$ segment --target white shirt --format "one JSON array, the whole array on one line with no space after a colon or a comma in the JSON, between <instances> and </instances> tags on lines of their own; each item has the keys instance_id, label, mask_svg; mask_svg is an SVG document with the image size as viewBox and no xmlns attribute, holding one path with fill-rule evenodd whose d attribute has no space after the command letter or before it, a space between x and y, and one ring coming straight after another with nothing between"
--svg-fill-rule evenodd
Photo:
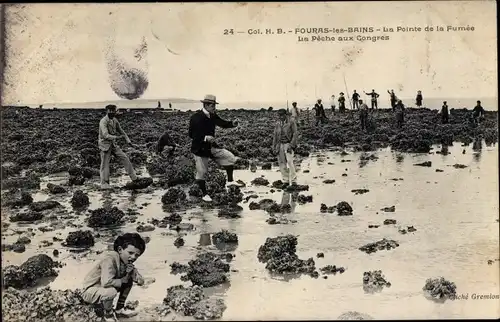
<instances>
[{"instance_id":1,"label":"white shirt","mask_svg":"<svg viewBox=\"0 0 500 322\"><path fill-rule=\"evenodd\" d=\"M203 106L202 110L206 116L210 118L210 114Z\"/></svg>"}]
</instances>

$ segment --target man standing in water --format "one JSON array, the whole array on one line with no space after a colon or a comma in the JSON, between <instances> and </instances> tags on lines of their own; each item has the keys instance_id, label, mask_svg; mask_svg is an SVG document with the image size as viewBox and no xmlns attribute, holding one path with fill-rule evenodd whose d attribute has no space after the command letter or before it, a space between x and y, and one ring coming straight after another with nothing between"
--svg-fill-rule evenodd
<instances>
[{"instance_id":1,"label":"man standing in water","mask_svg":"<svg viewBox=\"0 0 500 322\"><path fill-rule=\"evenodd\" d=\"M113 153L121 162L132 181L134 181L138 179L132 164L126 154L124 153L116 142L117 139L122 138L131 146L133 145L125 132L124 132L115 116L116 116L117 109L116 105L107 105L106 108L107 115L100 120L99 127L98 145L100 150L101 163L100 170L100 177L101 189L110 189L109 181L110 171L110 158Z\"/></svg>"},{"instance_id":2,"label":"man standing in water","mask_svg":"<svg viewBox=\"0 0 500 322\"><path fill-rule=\"evenodd\" d=\"M361 128L362 130L366 130L367 126L368 112L368 106L361 100L359 100L360 106L359 108L360 112L360 116Z\"/></svg>"},{"instance_id":3,"label":"man standing in water","mask_svg":"<svg viewBox=\"0 0 500 322\"><path fill-rule=\"evenodd\" d=\"M447 124L449 121L449 115L448 106L446 101L444 101L443 104L441 111L441 116L442 124Z\"/></svg>"},{"instance_id":4,"label":"man standing in water","mask_svg":"<svg viewBox=\"0 0 500 322\"><path fill-rule=\"evenodd\" d=\"M416 100L416 105L419 109L422 105L423 97L421 92L420 89L417 93Z\"/></svg>"},{"instance_id":5,"label":"man standing in water","mask_svg":"<svg viewBox=\"0 0 500 322\"><path fill-rule=\"evenodd\" d=\"M286 110L282 109L278 111L279 120L275 127L273 138L273 152L278 154L278 161L283 181L285 185L296 185L297 176L296 175L295 166L293 161L294 157L294 151L297 145L297 127L294 119L288 116Z\"/></svg>"},{"instance_id":6,"label":"man standing in water","mask_svg":"<svg viewBox=\"0 0 500 322\"><path fill-rule=\"evenodd\" d=\"M371 93L366 93L365 91L365 95L367 95L371 96L371 108L373 111L374 107L376 109L378 109L378 102L377 100L379 96L378 92L377 94L373 88Z\"/></svg>"},{"instance_id":7,"label":"man standing in water","mask_svg":"<svg viewBox=\"0 0 500 322\"><path fill-rule=\"evenodd\" d=\"M189 136L192 140L191 151L194 155L196 166L196 182L203 194L203 200L207 202L212 202L211 198L207 193L205 178L208 168L208 163L210 157L212 159L226 170L228 183L233 182L233 175L234 165L237 159L230 151L220 148L215 141L215 130L216 126L224 128L233 128L238 126L238 121L227 121L220 118L216 113L216 97L213 95L206 95L202 102L203 108L194 113L190 118L189 131Z\"/></svg>"},{"instance_id":8,"label":"man standing in water","mask_svg":"<svg viewBox=\"0 0 500 322\"><path fill-rule=\"evenodd\" d=\"M340 113L344 113L345 111L345 99L344 94L342 91L339 95L341 96L338 98L339 106L339 111Z\"/></svg>"},{"instance_id":9,"label":"man standing in water","mask_svg":"<svg viewBox=\"0 0 500 322\"><path fill-rule=\"evenodd\" d=\"M355 109L359 108L359 95L356 91L355 89L352 96L353 105L353 109Z\"/></svg>"},{"instance_id":10,"label":"man standing in water","mask_svg":"<svg viewBox=\"0 0 500 322\"><path fill-rule=\"evenodd\" d=\"M390 96L391 107L394 112L395 110L396 105L397 101L397 98L394 92L394 90L389 91L388 89L388 92Z\"/></svg>"}]
</instances>

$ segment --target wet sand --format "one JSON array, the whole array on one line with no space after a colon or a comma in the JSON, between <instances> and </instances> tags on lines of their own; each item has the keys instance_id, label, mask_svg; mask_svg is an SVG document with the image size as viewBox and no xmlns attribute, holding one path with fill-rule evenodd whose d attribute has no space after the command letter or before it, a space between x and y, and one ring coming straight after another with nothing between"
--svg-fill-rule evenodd
<instances>
[{"instance_id":1,"label":"wet sand","mask_svg":"<svg viewBox=\"0 0 500 322\"><path fill-rule=\"evenodd\" d=\"M371 160L363 167L359 166L360 151L343 156L338 152L313 153L300 164L299 183L309 185L309 191L299 193L313 196L313 203L292 204L293 213L282 216L298 221L285 225L270 225L265 221L269 216L264 210L248 210L249 203L241 203L244 209L239 219L217 218L217 210L192 209L183 214L183 222L193 223L196 229L185 233L185 246L178 248L173 245L178 233L162 228L140 234L151 238L146 251L136 264L144 276L153 278L157 281L145 288L134 287L128 300L139 300L141 313L138 320L148 320L153 318L142 310L146 307L161 303L169 286L188 283L180 281L180 275L170 275L170 264L176 261L185 264L199 252L216 249L213 245L200 245L201 235L227 229L238 234L239 244L231 263L230 284L212 288L209 292L224 299L227 307L222 320L287 319L334 319L346 311L357 311L368 314L377 319L482 318L498 318L500 314L500 300L472 300L472 294L499 294L499 262L488 265L487 260L497 259L499 253L498 208L498 146L483 147L481 154L474 154L471 146L463 147L456 142L449 150L452 154L403 154L403 160L398 163L395 152L385 149L373 152L379 160ZM61 252L57 259L66 264L50 286L55 289L79 288L84 276L99 257L95 252L107 249L112 243L110 230L99 230L102 236L90 251L74 255L56 241L53 246L38 248L40 240L51 240L55 236L65 240L68 232L86 228L69 227L66 222L66 228L44 233L36 230L24 253L3 252L2 265L20 264L34 254L45 253L52 257L53 248ZM298 235L298 256L305 259L313 256L318 268L329 264L346 267L345 273L316 279L306 276L290 279L270 276L264 265L257 260L257 251L267 238L286 234ZM110 204L123 210L136 209L140 214L137 223L129 223L121 227L120 232L135 232L138 223L166 216L159 201L165 190L149 188L138 193L126 191L101 192L92 187L98 181L94 178L81 187L70 188L70 193L52 196L40 191L33 195L35 201L53 199L62 203L71 214L69 202L73 190L81 189L89 194L92 210ZM242 191L246 196L255 192L261 198L270 198L279 203L292 199L290 194L279 191L271 193L269 187L257 187L250 184L251 180L263 174L270 182L281 179L276 166L270 170L237 170L234 177L248 184ZM425 298L422 289L427 279L440 276L454 282L459 294L469 293L469 299L449 301L439 304ZM375 295L363 292L363 271L381 270L392 286ZM383 238L394 239L401 245L395 249L366 254L357 248ZM346 200L354 209L353 216L342 217L319 211L321 203L331 206ZM3 235L2 243L14 243L19 235L8 235L14 230L24 230L41 225L11 223ZM65 183L68 175L62 174L42 178L42 190L49 182ZM404 234L397 232L399 227L415 226L416 232ZM111 180L113 184L124 184L128 179L123 176ZM432 167L413 166L423 161L432 161ZM352 189L370 189L367 193L355 195ZM383 225L384 219L396 219L396 225ZM82 215L68 221L74 224L84 220ZM381 208L394 206L396 212L383 212ZM336 179L334 184L322 184L325 179ZM465 169L454 168L453 164L465 164ZM8 213L2 211L2 222L6 222ZM318 252L324 252L324 258L315 258ZM381 225L377 228L367 228L371 224ZM172 320L173 314L163 320Z\"/></svg>"}]
</instances>

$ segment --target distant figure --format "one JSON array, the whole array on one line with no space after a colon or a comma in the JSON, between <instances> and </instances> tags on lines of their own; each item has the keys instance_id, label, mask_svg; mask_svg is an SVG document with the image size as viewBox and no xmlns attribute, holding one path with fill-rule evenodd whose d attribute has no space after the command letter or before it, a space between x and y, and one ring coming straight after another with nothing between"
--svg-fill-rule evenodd
<instances>
[{"instance_id":1,"label":"distant figure","mask_svg":"<svg viewBox=\"0 0 500 322\"><path fill-rule=\"evenodd\" d=\"M161 109L161 103L159 100L158 103L157 108L160 109Z\"/></svg>"},{"instance_id":2,"label":"distant figure","mask_svg":"<svg viewBox=\"0 0 500 322\"><path fill-rule=\"evenodd\" d=\"M394 90L390 90L390 92L388 89L388 92L390 96L391 107L394 112L395 110L396 105L397 101L397 98L394 92Z\"/></svg>"},{"instance_id":3,"label":"distant figure","mask_svg":"<svg viewBox=\"0 0 500 322\"><path fill-rule=\"evenodd\" d=\"M299 113L300 115L297 105L297 103L295 102L292 103L291 116L296 120L294 121L298 121L299 119Z\"/></svg>"},{"instance_id":4,"label":"distant figure","mask_svg":"<svg viewBox=\"0 0 500 322\"><path fill-rule=\"evenodd\" d=\"M378 109L378 102L377 100L379 96L378 92L377 94L373 88L370 94L365 92L365 94L371 96L371 109L374 109L372 108Z\"/></svg>"},{"instance_id":5,"label":"distant figure","mask_svg":"<svg viewBox=\"0 0 500 322\"><path fill-rule=\"evenodd\" d=\"M177 145L171 137L167 131L166 130L157 143L156 153L160 155L163 151L165 146L173 147L172 148L170 152L169 155L170 157L174 152L177 146Z\"/></svg>"},{"instance_id":6,"label":"distant figure","mask_svg":"<svg viewBox=\"0 0 500 322\"><path fill-rule=\"evenodd\" d=\"M43 107L43 105L39 105L39 109L42 109Z\"/></svg>"},{"instance_id":7,"label":"distant figure","mask_svg":"<svg viewBox=\"0 0 500 322\"><path fill-rule=\"evenodd\" d=\"M422 105L423 97L421 92L420 89L417 93L416 100L416 105L419 109Z\"/></svg>"},{"instance_id":8,"label":"distant figure","mask_svg":"<svg viewBox=\"0 0 500 322\"><path fill-rule=\"evenodd\" d=\"M482 119L483 119L484 115L484 109L481 104L481 101L478 100L476 105L473 110L473 119L475 124L479 124Z\"/></svg>"},{"instance_id":9,"label":"distant figure","mask_svg":"<svg viewBox=\"0 0 500 322\"><path fill-rule=\"evenodd\" d=\"M296 174L294 162L294 151L297 145L297 141L298 137L297 128L295 121L284 109L278 110L279 119L275 127L273 135L273 152L278 155L278 160L283 182L286 185L296 185L297 176Z\"/></svg>"},{"instance_id":10,"label":"distant figure","mask_svg":"<svg viewBox=\"0 0 500 322\"><path fill-rule=\"evenodd\" d=\"M404 117L405 107L401 100L398 100L394 108L394 110L396 113L396 115L397 127L400 128L404 125Z\"/></svg>"},{"instance_id":11,"label":"distant figure","mask_svg":"<svg viewBox=\"0 0 500 322\"><path fill-rule=\"evenodd\" d=\"M228 186L233 182L233 175L234 165L238 159L233 153L220 147L215 141L215 127L232 128L239 126L239 121L228 121L219 117L216 112L216 96L208 94L202 101L203 107L191 116L189 126L188 135L192 140L191 151L194 156L196 167L196 182L203 194L203 201L211 202L212 198L208 195L206 185L205 177L208 171L209 159L211 159L226 170Z\"/></svg>"},{"instance_id":12,"label":"distant figure","mask_svg":"<svg viewBox=\"0 0 500 322\"><path fill-rule=\"evenodd\" d=\"M338 99L339 105L339 111L340 113L344 113L345 111L345 100L344 93L342 92L338 95L340 95Z\"/></svg>"},{"instance_id":13,"label":"distant figure","mask_svg":"<svg viewBox=\"0 0 500 322\"><path fill-rule=\"evenodd\" d=\"M441 111L441 116L442 124L447 124L449 121L449 113L448 108L447 101L444 101L443 104Z\"/></svg>"},{"instance_id":14,"label":"distant figure","mask_svg":"<svg viewBox=\"0 0 500 322\"><path fill-rule=\"evenodd\" d=\"M367 126L368 112L368 106L362 101L364 100L359 100L360 106L359 105L360 113L360 118L361 128L362 130L366 130Z\"/></svg>"},{"instance_id":15,"label":"distant figure","mask_svg":"<svg viewBox=\"0 0 500 322\"><path fill-rule=\"evenodd\" d=\"M326 123L327 118L326 117L323 105L321 99L318 99L317 102L314 107L316 114L316 125L317 127L319 123Z\"/></svg>"},{"instance_id":16,"label":"distant figure","mask_svg":"<svg viewBox=\"0 0 500 322\"><path fill-rule=\"evenodd\" d=\"M173 104L169 103L169 109L172 109L172 105Z\"/></svg>"},{"instance_id":17,"label":"distant figure","mask_svg":"<svg viewBox=\"0 0 500 322\"><path fill-rule=\"evenodd\" d=\"M352 96L353 105L353 109L358 109L359 107L359 98L360 96L356 91L355 89Z\"/></svg>"},{"instance_id":18,"label":"distant figure","mask_svg":"<svg viewBox=\"0 0 500 322\"><path fill-rule=\"evenodd\" d=\"M331 98L331 104L332 116L335 112L336 103L335 100L335 95L332 95Z\"/></svg>"},{"instance_id":19,"label":"distant figure","mask_svg":"<svg viewBox=\"0 0 500 322\"><path fill-rule=\"evenodd\" d=\"M110 169L109 170L111 155L113 154L120 160L131 180L135 182L138 178L132 164L127 156L117 144L116 140L123 137L128 144L133 147L133 145L125 132L124 132L115 116L116 116L117 109L116 105L107 105L106 108L107 115L100 120L99 127L98 145L100 150L101 163L100 170L100 177L101 189L109 189L110 187L109 183Z\"/></svg>"}]
</instances>

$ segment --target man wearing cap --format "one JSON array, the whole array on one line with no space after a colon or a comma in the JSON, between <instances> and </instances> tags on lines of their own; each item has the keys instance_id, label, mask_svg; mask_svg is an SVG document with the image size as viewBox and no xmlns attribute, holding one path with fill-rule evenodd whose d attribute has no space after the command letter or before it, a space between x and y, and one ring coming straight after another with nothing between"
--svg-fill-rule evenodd
<instances>
[{"instance_id":1,"label":"man wearing cap","mask_svg":"<svg viewBox=\"0 0 500 322\"><path fill-rule=\"evenodd\" d=\"M120 160L129 176L133 181L137 180L137 176L133 167L128 157L121 149L117 143L116 140L123 137L129 146L133 146L133 145L125 132L124 132L115 116L116 116L117 105L107 105L106 108L107 115L100 120L99 127L98 145L100 150L101 163L100 170L100 177L101 189L109 189L110 187L109 183L110 171L110 160L112 153Z\"/></svg>"},{"instance_id":2,"label":"man wearing cap","mask_svg":"<svg viewBox=\"0 0 500 322\"><path fill-rule=\"evenodd\" d=\"M224 128L232 128L238 126L238 121L227 121L220 118L215 112L217 103L215 95L206 95L202 102L204 107L191 116L189 127L189 136L192 140L191 151L194 155L196 166L196 181L203 194L203 200L207 202L213 201L207 193L205 178L208 168L209 157L226 169L228 179L228 183L233 182L233 173L234 165L237 159L230 151L220 148L215 141L215 127L218 126Z\"/></svg>"},{"instance_id":3,"label":"man wearing cap","mask_svg":"<svg viewBox=\"0 0 500 322\"><path fill-rule=\"evenodd\" d=\"M288 115L285 109L280 109L278 112L279 120L275 127L273 135L273 152L278 155L278 161L284 185L295 185L297 179L294 162L293 163L294 155L294 151L297 145L297 127L294 119Z\"/></svg>"}]
</instances>

